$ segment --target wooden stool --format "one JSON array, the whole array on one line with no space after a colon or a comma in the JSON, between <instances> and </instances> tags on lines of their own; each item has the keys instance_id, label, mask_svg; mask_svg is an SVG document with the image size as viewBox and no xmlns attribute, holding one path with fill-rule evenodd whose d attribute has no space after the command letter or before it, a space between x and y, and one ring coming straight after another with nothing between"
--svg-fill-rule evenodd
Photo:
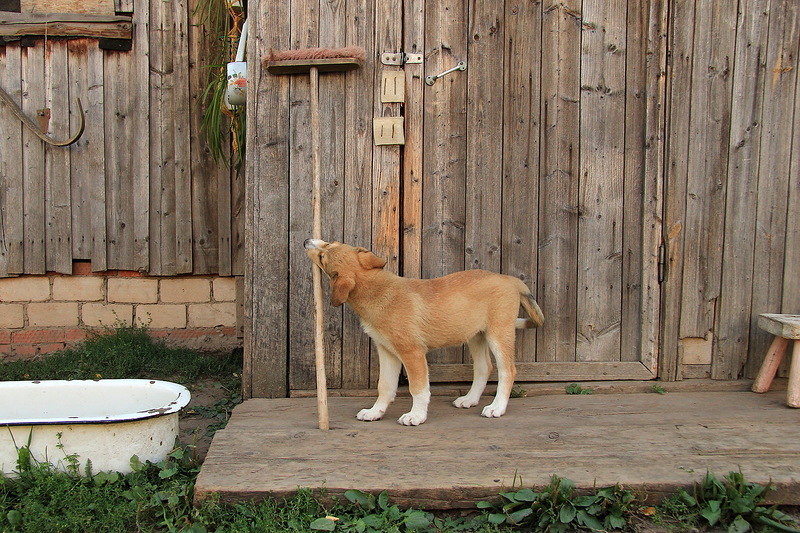
<instances>
[{"instance_id":1,"label":"wooden stool","mask_svg":"<svg viewBox=\"0 0 800 533\"><path fill-rule=\"evenodd\" d=\"M775 376L790 340L794 341L789 377L787 396L787 405L796 408L800 408L800 315L778 314L760 314L758 321L758 327L775 336L752 387L752 392L763 393L768 391Z\"/></svg>"}]
</instances>

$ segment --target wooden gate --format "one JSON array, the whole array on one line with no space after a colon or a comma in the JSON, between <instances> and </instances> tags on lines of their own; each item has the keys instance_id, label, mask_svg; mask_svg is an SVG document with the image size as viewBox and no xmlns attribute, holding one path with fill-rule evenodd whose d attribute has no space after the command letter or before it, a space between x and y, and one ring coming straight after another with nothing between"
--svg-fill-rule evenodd
<instances>
[{"instance_id":1,"label":"wooden gate","mask_svg":"<svg viewBox=\"0 0 800 533\"><path fill-rule=\"evenodd\" d=\"M519 380L648 379L654 377L658 346L661 183L663 115L666 8L661 1L605 0L574 2L430 0L331 2L262 0L250 5L253 52L259 58L270 48L359 45L367 50L367 63L355 72L320 76L320 99L323 116L323 238L367 246L389 261L386 267L407 276L429 278L472 267L517 275L532 288L547 318L543 329L518 333ZM314 385L311 273L301 242L310 235L310 169L307 77L276 77L257 67L250 73L248 234L252 254L247 265L246 309L251 313L246 341L246 396L279 396ZM326 308L326 333L329 387L349 390L374 386L378 361L353 312ZM432 381L463 381L472 377L463 349L447 349L430 354ZM375 117L404 117L404 145L374 145L372 126ZM382 102L385 75L402 70L405 82L403 102ZM426 85L425 78L448 70L463 60L467 66ZM406 60L402 65L383 64L380 58L388 52Z\"/></svg>"}]
</instances>

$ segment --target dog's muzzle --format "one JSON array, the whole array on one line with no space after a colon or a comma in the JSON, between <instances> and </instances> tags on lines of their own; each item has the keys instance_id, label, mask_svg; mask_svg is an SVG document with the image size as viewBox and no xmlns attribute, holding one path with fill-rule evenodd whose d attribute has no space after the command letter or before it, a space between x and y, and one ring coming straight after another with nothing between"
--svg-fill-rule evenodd
<instances>
[{"instance_id":1,"label":"dog's muzzle","mask_svg":"<svg viewBox=\"0 0 800 533\"><path fill-rule=\"evenodd\" d=\"M304 248L308 250L312 249L319 248L318 243L319 241L318 241L314 239L306 239L303 244Z\"/></svg>"}]
</instances>

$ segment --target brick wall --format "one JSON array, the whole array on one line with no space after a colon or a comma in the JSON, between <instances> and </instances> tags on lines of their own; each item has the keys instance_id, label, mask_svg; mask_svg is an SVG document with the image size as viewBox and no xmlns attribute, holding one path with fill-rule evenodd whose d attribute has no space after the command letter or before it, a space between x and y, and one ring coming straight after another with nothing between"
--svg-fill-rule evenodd
<instances>
[{"instance_id":1,"label":"brick wall","mask_svg":"<svg viewBox=\"0 0 800 533\"><path fill-rule=\"evenodd\" d=\"M241 313L237 302L236 277L203 277L151 278L135 272L117 271L91 273L89 263L77 262L72 276L55 274L0 279L0 360L25 359L52 352L82 341L89 330L113 326L118 323L146 325L153 336L165 339L170 344L211 352L229 351L241 345L240 333Z\"/></svg>"}]
</instances>

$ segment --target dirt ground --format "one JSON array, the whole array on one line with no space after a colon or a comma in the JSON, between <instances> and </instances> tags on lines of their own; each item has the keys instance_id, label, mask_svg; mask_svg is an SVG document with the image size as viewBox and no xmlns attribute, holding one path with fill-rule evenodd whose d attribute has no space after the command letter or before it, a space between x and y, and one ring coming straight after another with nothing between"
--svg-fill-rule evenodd
<instances>
[{"instance_id":1,"label":"dirt ground","mask_svg":"<svg viewBox=\"0 0 800 533\"><path fill-rule=\"evenodd\" d=\"M222 402L229 397L229 392L219 384L209 381L205 381L186 387L190 389L191 399L187 407L181 412L179 425L180 429L180 440L183 444L194 445L197 459L201 461L205 458L213 437L209 430L210 427L220 423L225 411L225 407L216 407L218 402Z\"/></svg>"}]
</instances>

